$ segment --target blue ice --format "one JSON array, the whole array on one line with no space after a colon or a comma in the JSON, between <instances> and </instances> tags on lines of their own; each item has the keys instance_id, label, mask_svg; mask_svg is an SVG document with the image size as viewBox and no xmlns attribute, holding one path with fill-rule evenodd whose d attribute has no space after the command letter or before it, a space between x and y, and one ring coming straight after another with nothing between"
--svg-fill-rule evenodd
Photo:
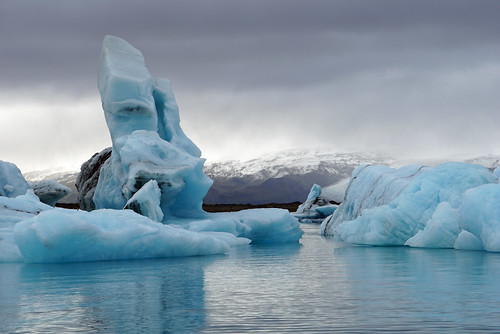
<instances>
[{"instance_id":1,"label":"blue ice","mask_svg":"<svg viewBox=\"0 0 500 334\"><path fill-rule=\"evenodd\" d=\"M298 242L303 233L296 218L283 209L251 210L236 213L210 214L202 210L202 200L213 182L203 172L204 159L200 158L201 152L181 129L178 108L169 81L165 79L153 80L146 67L142 53L119 37L105 36L100 60L98 84L105 116L112 140L112 157L103 165L93 199L97 210L91 212L53 208L40 202L14 164L0 163L0 262L24 261L29 262L71 262L219 254L226 253L230 247L258 243Z\"/></svg>"},{"instance_id":2,"label":"blue ice","mask_svg":"<svg viewBox=\"0 0 500 334\"><path fill-rule=\"evenodd\" d=\"M497 177L487 169L478 165L462 163L446 163L435 167L427 167L415 165L407 166L396 169L385 166L360 166L353 173L345 195L345 199L333 215L324 220L321 228L323 234L334 235L336 239L355 244L382 245L404 245L416 247L472 249L483 249L489 251L500 251L500 188Z\"/></svg>"}]
</instances>

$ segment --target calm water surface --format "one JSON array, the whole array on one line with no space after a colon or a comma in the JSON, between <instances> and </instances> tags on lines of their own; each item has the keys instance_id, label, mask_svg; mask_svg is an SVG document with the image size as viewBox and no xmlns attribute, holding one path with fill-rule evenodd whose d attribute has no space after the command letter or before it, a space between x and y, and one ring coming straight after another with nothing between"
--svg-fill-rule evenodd
<instances>
[{"instance_id":1,"label":"calm water surface","mask_svg":"<svg viewBox=\"0 0 500 334\"><path fill-rule=\"evenodd\" d=\"M275 246L247 246L234 249L230 254L222 256L67 264L36 265L32 264L0 264L0 333L100 332L105 333L174 333L178 332L209 333L289 332L314 333L348 332L353 333L378 332L447 332L451 333L500 332L500 254L467 251L414 249L403 247L361 247L347 246L318 235L319 226L303 224L305 232L300 244Z\"/></svg>"}]
</instances>

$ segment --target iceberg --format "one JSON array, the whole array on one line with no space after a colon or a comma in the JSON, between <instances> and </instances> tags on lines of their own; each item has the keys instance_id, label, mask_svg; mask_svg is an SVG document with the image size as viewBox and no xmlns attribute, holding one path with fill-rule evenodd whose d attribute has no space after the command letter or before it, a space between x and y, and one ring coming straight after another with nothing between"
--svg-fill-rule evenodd
<instances>
[{"instance_id":1,"label":"iceberg","mask_svg":"<svg viewBox=\"0 0 500 334\"><path fill-rule=\"evenodd\" d=\"M254 209L244 210L237 212L231 212L213 213L201 220L178 222L190 231L220 231L230 233L236 236L250 239L253 244L262 244L292 242L297 242L303 234L297 219L286 210L269 208L270 209Z\"/></svg>"},{"instance_id":2,"label":"iceberg","mask_svg":"<svg viewBox=\"0 0 500 334\"><path fill-rule=\"evenodd\" d=\"M203 171L204 160L199 149L181 130L178 108L169 81L165 79L153 80L147 69L141 52L119 37L105 36L100 62L98 84L106 121L110 132L112 147L96 154L83 165L77 181L81 210L54 208L41 202L14 164L0 162L0 262L22 261L35 263L92 261L220 254L226 253L230 247L258 243L298 242L303 233L298 220L285 210L275 209L250 210L234 213L210 214L202 210L202 201L212 183ZM65 190L49 181L47 184L35 185L52 205L56 199L47 194Z\"/></svg>"},{"instance_id":3,"label":"iceberg","mask_svg":"<svg viewBox=\"0 0 500 334\"><path fill-rule=\"evenodd\" d=\"M449 162L432 168L418 165L406 166L396 169L385 166L360 166L353 172L343 202L336 211L322 222L321 231L324 235L332 235L339 240L355 244L403 246L440 248L483 249L490 251L500 251L500 245L498 237L500 229L500 221L496 215L500 216L500 190L497 177L487 169L479 165Z\"/></svg>"},{"instance_id":4,"label":"iceberg","mask_svg":"<svg viewBox=\"0 0 500 334\"><path fill-rule=\"evenodd\" d=\"M130 210L96 210L91 212L54 209L42 213L32 218L16 224L14 231L15 239L27 263L71 262L169 257L220 254L227 252L230 246L249 244L250 240L243 238L238 238L231 234L221 232L208 234L189 231L179 227L161 224Z\"/></svg>"},{"instance_id":5,"label":"iceberg","mask_svg":"<svg viewBox=\"0 0 500 334\"><path fill-rule=\"evenodd\" d=\"M179 110L169 81L165 79L153 80L147 69L141 52L120 38L112 36L106 36L103 43L103 49L100 61L99 88L106 121L112 138L112 153L98 169L95 163L105 152L96 156L87 164L94 166L92 176L99 169L99 176L92 199L96 209L120 209L128 207L155 220L168 224L180 224L190 230L217 232L223 231L231 233L236 236L250 239L253 243L268 242L297 242L302 234L298 221L285 210L253 210L242 213L222 214L210 214L202 210L203 200L213 182L202 172L205 159L201 158L201 151L185 134L180 126Z\"/></svg>"},{"instance_id":6,"label":"iceberg","mask_svg":"<svg viewBox=\"0 0 500 334\"><path fill-rule=\"evenodd\" d=\"M204 159L200 158L201 152L181 129L178 108L169 81L165 79L154 81L147 69L141 52L122 39L114 36L105 36L100 62L98 85L106 120L112 139L112 149L111 158L107 160L101 168L93 199L96 208L122 209L133 195L150 180L156 180L161 191L161 206L164 221L174 217L199 218L205 216L202 206L202 200L213 182L203 172Z\"/></svg>"},{"instance_id":7,"label":"iceberg","mask_svg":"<svg viewBox=\"0 0 500 334\"><path fill-rule=\"evenodd\" d=\"M297 210L293 215L298 218L300 222L307 223L321 223L324 219L332 214L336 209L339 206L335 204L331 204L329 199L322 195L322 188L318 184L314 184L311 189L307 197L305 202L300 205Z\"/></svg>"},{"instance_id":8,"label":"iceberg","mask_svg":"<svg viewBox=\"0 0 500 334\"><path fill-rule=\"evenodd\" d=\"M13 163L7 162L0 160L0 196L13 198L20 195L24 195L30 187L28 183L24 178L21 172L17 166Z\"/></svg>"}]
</instances>

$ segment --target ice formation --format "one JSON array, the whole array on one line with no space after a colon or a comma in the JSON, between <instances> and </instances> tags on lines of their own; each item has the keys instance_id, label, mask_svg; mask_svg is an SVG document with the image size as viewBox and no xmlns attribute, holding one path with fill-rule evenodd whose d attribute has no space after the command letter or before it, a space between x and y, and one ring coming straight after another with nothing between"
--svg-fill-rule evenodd
<instances>
[{"instance_id":1,"label":"ice formation","mask_svg":"<svg viewBox=\"0 0 500 334\"><path fill-rule=\"evenodd\" d=\"M29 183L34 192L40 199L44 203L53 206L60 200L72 192L70 188L60 184L57 181L48 179L50 180L43 180L36 182Z\"/></svg>"},{"instance_id":2,"label":"ice formation","mask_svg":"<svg viewBox=\"0 0 500 334\"><path fill-rule=\"evenodd\" d=\"M412 165L395 169L385 166L361 166L353 172L344 200L334 214L323 221L321 228L323 235L333 235L338 239L350 243L376 245L404 245L416 247L475 249L482 249L490 251L500 251L500 188L497 177L485 168L478 165L462 163L447 163L434 167Z\"/></svg>"},{"instance_id":3,"label":"ice formation","mask_svg":"<svg viewBox=\"0 0 500 334\"><path fill-rule=\"evenodd\" d=\"M202 211L202 201L212 182L204 173L200 151L180 128L178 108L168 80L162 79L154 81L145 66L142 54L125 41L108 35L104 40L99 72L99 88L106 120L112 140L112 148L95 155L85 165L77 181L82 207L91 212L54 208L40 202L14 164L0 162L0 261L52 262L87 261L218 254L227 252L229 247L254 243L298 242L303 233L297 220L285 210L274 209L245 211L236 213L210 214Z\"/></svg>"},{"instance_id":4,"label":"ice formation","mask_svg":"<svg viewBox=\"0 0 500 334\"><path fill-rule=\"evenodd\" d=\"M53 209L54 208L41 202L31 189L28 189L25 194L12 198L0 196L0 262L22 262L24 259L14 239L14 228L16 224L24 220L31 218L44 211ZM0 182L12 182L8 179L0 179Z\"/></svg>"},{"instance_id":5,"label":"ice formation","mask_svg":"<svg viewBox=\"0 0 500 334\"><path fill-rule=\"evenodd\" d=\"M156 180L150 180L129 199L124 209L130 209L157 222L161 222L164 216L160 206L161 198L161 191Z\"/></svg>"},{"instance_id":6,"label":"ice formation","mask_svg":"<svg viewBox=\"0 0 500 334\"><path fill-rule=\"evenodd\" d=\"M202 201L212 182L203 172L204 159L200 158L200 150L186 136L180 127L178 108L168 80L162 79L154 81L147 69L141 52L120 38L106 35L101 56L98 84L106 120L112 139L112 156L102 167L93 199L96 209L105 208L122 209L130 198L149 180L156 180L161 191L161 201L160 206L163 212L164 220L174 217L200 218L205 215L202 209Z\"/></svg>"},{"instance_id":7,"label":"ice formation","mask_svg":"<svg viewBox=\"0 0 500 334\"><path fill-rule=\"evenodd\" d=\"M96 210L91 212L54 209L42 213L30 219L20 222L14 228L15 240L27 262L43 263L52 262L72 262L148 258L218 254L227 252L229 247L240 244L248 244L250 240L242 238L238 238L231 234L219 232L210 234L188 231L182 228L155 222L130 210Z\"/></svg>"},{"instance_id":8,"label":"ice formation","mask_svg":"<svg viewBox=\"0 0 500 334\"><path fill-rule=\"evenodd\" d=\"M297 210L293 215L298 218L300 222L309 223L318 223L322 222L324 218L332 214L339 205L331 204L328 198L322 196L322 188L318 184L314 184L311 189L307 197L306 201L299 206Z\"/></svg>"},{"instance_id":9,"label":"ice formation","mask_svg":"<svg viewBox=\"0 0 500 334\"><path fill-rule=\"evenodd\" d=\"M252 209L236 212L214 213L206 216L206 218L201 220L173 221L192 231L204 232L217 231L227 232L237 236L250 239L252 243L272 243L295 242L299 240L303 233L296 218L291 215L287 210L279 209Z\"/></svg>"},{"instance_id":10,"label":"ice formation","mask_svg":"<svg viewBox=\"0 0 500 334\"><path fill-rule=\"evenodd\" d=\"M0 196L9 197L15 197L20 195L24 195L30 187L28 183L24 178L21 172L17 166L13 163L7 162L0 160Z\"/></svg>"},{"instance_id":11,"label":"ice formation","mask_svg":"<svg viewBox=\"0 0 500 334\"><path fill-rule=\"evenodd\" d=\"M239 237L249 238L253 242L271 242L298 241L302 234L297 220L284 210L250 211L243 213L223 215L208 214L202 210L203 198L213 182L203 173L204 159L200 158L201 153L197 146L185 135L181 128L178 108L169 81L164 79L153 80L145 66L144 58L140 52L125 41L117 37L107 36L104 41L99 74L99 88L106 120L112 139L112 155L102 166L93 199L96 208L122 209L127 206L153 219L168 224L178 223L192 230L216 231L229 231ZM148 184L151 180L155 180L155 185Z\"/></svg>"}]
</instances>

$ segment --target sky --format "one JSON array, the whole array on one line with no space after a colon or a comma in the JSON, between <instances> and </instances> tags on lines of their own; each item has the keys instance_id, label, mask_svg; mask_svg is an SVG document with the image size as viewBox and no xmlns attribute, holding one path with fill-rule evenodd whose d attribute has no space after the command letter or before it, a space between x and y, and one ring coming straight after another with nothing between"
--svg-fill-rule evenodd
<instances>
[{"instance_id":1,"label":"sky","mask_svg":"<svg viewBox=\"0 0 500 334\"><path fill-rule=\"evenodd\" d=\"M31 0L0 0L0 160L13 162L24 172L54 167L75 168L111 143L97 89L97 72L102 40L106 34L122 37L143 52L149 70L154 78L167 78L171 81L180 110L181 125L186 133L200 148L207 160L246 159L270 152L298 147L324 148L341 151L383 152L408 157L428 158L467 155L500 154L500 1L423 0L417 1L383 0L362 1L206 0L147 0L143 1L119 0Z\"/></svg>"}]
</instances>

